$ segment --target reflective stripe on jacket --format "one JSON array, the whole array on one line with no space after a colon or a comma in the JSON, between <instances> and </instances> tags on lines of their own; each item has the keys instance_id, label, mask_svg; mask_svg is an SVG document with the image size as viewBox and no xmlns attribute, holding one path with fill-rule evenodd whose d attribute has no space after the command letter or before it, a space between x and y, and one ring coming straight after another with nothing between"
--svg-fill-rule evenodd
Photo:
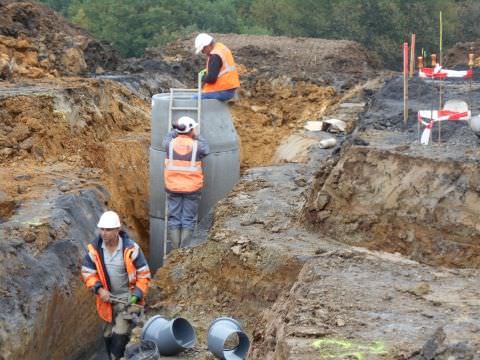
<instances>
[{"instance_id":1,"label":"reflective stripe on jacket","mask_svg":"<svg viewBox=\"0 0 480 360\"><path fill-rule=\"evenodd\" d=\"M224 45L222 43L216 42L213 49L210 54L215 54L221 57L222 62L222 66L216 82L212 84L206 83L203 87L203 92L213 92L227 90L237 88L240 86L239 75L231 51ZM208 64L210 57L208 57L207 60L206 69L208 69Z\"/></svg>"},{"instance_id":2,"label":"reflective stripe on jacket","mask_svg":"<svg viewBox=\"0 0 480 360\"><path fill-rule=\"evenodd\" d=\"M165 166L164 177L166 190L177 193L191 193L200 190L203 186L203 181L202 164L198 150L198 141L193 139L189 136L179 134L176 138L172 139L169 143L165 160Z\"/></svg>"},{"instance_id":3,"label":"reflective stripe on jacket","mask_svg":"<svg viewBox=\"0 0 480 360\"><path fill-rule=\"evenodd\" d=\"M81 273L87 288L92 289L96 294L96 304L98 313L101 318L107 322L112 323L112 304L102 301L98 293L98 289L102 287L110 292L110 281L105 266L101 243L103 241L99 235L93 242L88 245L88 250L83 261ZM126 232L121 231L120 235L123 241L123 249L125 268L128 275L130 291L134 295L140 300L139 303L143 303L145 297L148 291L148 287L151 277L150 271L144 255L138 244L129 238Z\"/></svg>"}]
</instances>

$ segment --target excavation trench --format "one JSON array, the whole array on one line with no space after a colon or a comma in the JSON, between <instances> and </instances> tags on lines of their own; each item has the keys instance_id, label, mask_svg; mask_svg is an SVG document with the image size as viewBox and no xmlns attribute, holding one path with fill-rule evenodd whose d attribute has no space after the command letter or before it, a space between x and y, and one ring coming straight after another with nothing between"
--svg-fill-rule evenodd
<instances>
[{"instance_id":1,"label":"excavation trench","mask_svg":"<svg viewBox=\"0 0 480 360\"><path fill-rule=\"evenodd\" d=\"M464 123L446 124L436 147L417 147L415 111L432 108L440 85L417 79L410 81L411 103L407 130L403 127L402 78L365 82L379 73L369 53L351 41L215 34L216 38L232 47L242 79L240 98L230 109L241 141L242 178L236 187L217 205L208 239L195 247L173 251L153 280L146 314L187 317L197 329L199 344L179 358L212 359L206 348L206 330L215 317L225 315L239 319L252 342L249 359L302 359L363 358L374 359L479 358L480 330L478 307L478 214L477 139ZM11 82L3 82L0 91L0 299L0 359L100 359L101 324L95 311L94 299L80 281L79 264L86 242L93 238L97 219L106 206L119 212L126 226L148 254L148 151L150 143L150 96L159 90L188 84L203 64L191 56L192 37L148 52L149 59L128 60L120 66L129 76L109 75L94 79L58 77L96 70L99 63L112 70L119 61L110 50L36 4L12 3L6 14L4 28L16 27L25 35L17 39L5 33L0 42L18 62ZM303 132L304 122L327 117L345 120L348 134L335 134L337 148L321 149L318 141L333 135ZM463 98L468 88L474 112L478 112L479 83L442 82L445 100ZM38 22L38 29L24 28L18 17L22 6L28 6L29 22ZM52 23L61 27L52 32ZM138 340L138 327L133 340Z\"/></svg>"},{"instance_id":2,"label":"excavation trench","mask_svg":"<svg viewBox=\"0 0 480 360\"><path fill-rule=\"evenodd\" d=\"M381 83L368 83L340 95L334 89L283 80L257 84L258 93L246 94L230 109L242 143L242 179L217 207L207 241L197 246L172 252L153 280L147 315L183 316L196 327L199 343L180 358L210 359L206 346L206 331L215 317L228 315L239 320L252 341L251 358L316 358L326 345L354 336L354 344L364 356L371 358L409 353L413 357L437 330L447 340L459 330L469 347L475 348L475 307L466 301L479 295L475 285L476 271L457 269L455 273L427 266L478 267L476 241L477 183L475 154L455 149L446 161L434 150L415 147L407 134L364 128L356 137L334 134L342 148L321 149L318 142L327 135L301 131L304 122L324 116L346 120L348 130L367 117L361 114L367 101L363 94L373 92ZM147 231L149 118L147 104L116 83L92 80L88 86L69 86L66 91L44 85L39 89L20 90L1 98L6 116L2 126L15 135L1 138L10 150L3 152L2 179L6 179L2 195L2 294L2 341L5 358L87 358L98 345L101 327L90 295L78 278L78 259L82 256L85 242L93 236L96 220L105 205L116 209L141 245L148 251ZM373 250L403 253L415 261ZM291 156L287 158L277 147L286 144ZM62 269L62 280L50 269ZM306 141L289 142L294 135ZM328 349L340 357L342 350ZM463 307L450 307L463 300ZM268 107L268 98L278 99ZM132 341L138 340L138 327ZM31 334L20 338L17 333Z\"/></svg>"},{"instance_id":3,"label":"excavation trench","mask_svg":"<svg viewBox=\"0 0 480 360\"><path fill-rule=\"evenodd\" d=\"M211 321L221 315L235 316L242 321L253 341L250 357L256 359L325 358L346 358L354 353L362 358L377 359L386 358L423 359L420 354L476 354L480 340L476 334L480 327L475 300L479 292L474 284L478 273L477 216L477 163L463 146L449 148L447 154L439 154L436 148L425 148L416 144L414 131L400 132L393 128L382 132L363 125L360 132L350 137L337 136L343 147L332 150L311 146L305 162L256 167L246 170L238 186L216 208L215 221L207 242L197 247L172 253L166 266L157 273L153 298L159 300L153 307L171 316L188 315L199 332L200 344L186 357L207 359L205 334ZM351 120L351 126L371 118L371 113L362 113L367 98L356 96L329 110L329 116ZM376 106L385 110L376 115L392 123L388 106L377 101ZM364 86L369 94L376 87L370 84ZM476 136L463 129L460 136ZM455 130L447 127L444 134L455 134ZM473 138L465 138L465 143L470 144Z\"/></svg>"},{"instance_id":4,"label":"excavation trench","mask_svg":"<svg viewBox=\"0 0 480 360\"><path fill-rule=\"evenodd\" d=\"M61 85L46 81L39 85L14 85L0 97L3 110L1 141L3 146L1 209L3 249L2 292L8 294L1 300L6 310L2 316L2 349L7 358L35 359L39 357L55 359L86 358L100 338L101 326L95 313L94 300L79 281L78 259L82 257L85 243L94 236L95 222L105 205L118 211L127 227L148 254L148 155L150 122L148 102L140 100L129 90L109 80L84 80ZM231 109L243 143L257 145L242 153L242 164L245 170L250 166L269 162L278 143L312 116L321 116L327 107L335 101L335 89L283 82L277 88L274 81L265 97L243 99ZM251 330L260 310L271 304L285 285L293 282L300 268L298 260L281 254L259 255L263 261L251 254L242 258L231 252L229 243L209 242L204 247L212 252L211 257L224 254L222 277L209 279L209 271L217 272L217 260L206 268L204 289L210 288L212 283L218 283L216 293L227 301L229 291L247 304L238 312L224 311L245 320ZM163 309L162 301L169 286L183 280L180 275L176 280L161 279L154 282L166 290L152 290L152 315L157 311L173 314L169 305ZM266 98L280 92L285 100L279 110L274 106L268 111L264 107ZM209 290L197 299L200 308L186 313L194 318L206 313L201 308L202 300L209 301ZM31 327L36 330L29 336L18 338L13 334L27 332ZM57 269L65 275L59 283L51 269ZM63 246L69 248L69 261L59 252ZM308 111L299 115L295 99ZM178 256L174 253L168 263L173 263ZM50 275L38 282L42 272ZM20 312L21 320L10 317ZM59 322L63 326L42 326ZM249 245L240 241L239 246L243 249ZM298 96L313 93L311 98ZM201 256L193 261L205 262ZM26 287L25 276L30 284ZM264 132L263 139L257 135Z\"/></svg>"},{"instance_id":5,"label":"excavation trench","mask_svg":"<svg viewBox=\"0 0 480 360\"><path fill-rule=\"evenodd\" d=\"M460 328L468 346L476 347L474 332L479 323L474 321L475 308L466 301L479 295L475 285L476 270L459 268L478 268L477 227L478 210L476 149L456 146L443 155L434 148L421 148L412 143L413 132L400 133L385 126L370 113L363 114L366 98L383 83L368 83L341 94L333 88L280 79L255 83L230 110L242 143L242 180L215 209L214 223L204 244L172 252L153 280L147 315L181 316L190 320L198 332L199 344L181 357L209 359L205 341L209 323L222 314L239 319L252 342L251 358L316 358L320 348L354 334L356 345L368 357L418 353L436 330L444 332L446 340ZM105 205L116 209L133 235L148 252L148 190L149 104L117 83L93 79L85 84L71 81L63 89L46 82L40 86L11 88L12 93L2 93L3 120L2 125L2 191L1 195L2 275L2 350L7 358L50 359L85 358L97 347L101 329L92 298L79 281L78 266L86 241L93 237L96 221ZM334 135L341 147L323 150L318 143L327 135L302 131L303 122L323 117L342 118L352 130L359 122L362 130L354 136ZM395 80L378 92L376 106L381 109L380 99L396 109ZM446 128L444 133L471 145L472 133ZM416 261L372 250L399 252ZM454 273L428 265L457 267ZM379 354L375 345L380 338L384 348ZM278 147L288 144L288 158ZM449 305L463 300L462 309ZM304 140L290 142L293 135ZM381 318L383 327L373 327ZM384 117L391 125L396 119Z\"/></svg>"}]
</instances>

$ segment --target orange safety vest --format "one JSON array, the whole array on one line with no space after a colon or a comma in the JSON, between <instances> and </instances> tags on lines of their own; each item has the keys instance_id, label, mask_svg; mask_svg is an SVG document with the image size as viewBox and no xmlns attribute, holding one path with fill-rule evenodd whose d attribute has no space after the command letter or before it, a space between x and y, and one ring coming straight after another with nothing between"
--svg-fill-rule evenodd
<instances>
[{"instance_id":1,"label":"orange safety vest","mask_svg":"<svg viewBox=\"0 0 480 360\"><path fill-rule=\"evenodd\" d=\"M231 52L223 43L216 42L213 49L210 54L215 54L221 57L222 65L216 82L212 84L207 83L203 85L203 92L214 92L233 89L240 87L239 75ZM207 59L206 68L208 70L210 55Z\"/></svg>"},{"instance_id":2,"label":"orange safety vest","mask_svg":"<svg viewBox=\"0 0 480 360\"><path fill-rule=\"evenodd\" d=\"M124 261L129 281L129 285L132 291L137 287L141 290L144 296L142 298L138 303L142 304L144 298L148 291L148 285L150 281L150 271L147 265L141 269L136 268L133 262L137 255L134 253L139 251L139 245L135 244L124 249ZM96 248L92 244L88 244L88 255L94 263L96 267L96 271L87 272L82 267L82 274L87 288L92 288L99 281L100 281L104 289L109 290L104 267L103 267L100 255ZM105 321L111 323L113 319L113 313L112 304L103 301L97 293L96 298L96 305L99 316Z\"/></svg>"},{"instance_id":3,"label":"orange safety vest","mask_svg":"<svg viewBox=\"0 0 480 360\"><path fill-rule=\"evenodd\" d=\"M198 152L198 141L187 135L183 135L179 134L176 138L172 139L168 147L168 153L165 159L165 169L164 173L165 187L168 191L178 193L191 193L200 190L203 186L203 182L202 163L199 159Z\"/></svg>"}]
</instances>

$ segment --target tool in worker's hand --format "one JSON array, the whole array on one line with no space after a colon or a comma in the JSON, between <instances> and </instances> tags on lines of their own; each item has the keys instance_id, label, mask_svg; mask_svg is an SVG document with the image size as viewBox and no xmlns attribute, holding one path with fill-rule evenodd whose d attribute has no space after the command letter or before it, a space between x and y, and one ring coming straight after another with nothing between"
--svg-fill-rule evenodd
<instances>
[{"instance_id":1,"label":"tool in worker's hand","mask_svg":"<svg viewBox=\"0 0 480 360\"><path fill-rule=\"evenodd\" d=\"M123 313L123 318L126 320L130 320L136 327L144 318L144 306L136 304L137 298L136 296L132 296L129 301L124 300L115 296L111 296L110 299L113 302L119 303L125 305L125 309Z\"/></svg>"},{"instance_id":2,"label":"tool in worker's hand","mask_svg":"<svg viewBox=\"0 0 480 360\"><path fill-rule=\"evenodd\" d=\"M206 69L202 69L198 74L199 78L201 79L205 74L206 73Z\"/></svg>"},{"instance_id":3,"label":"tool in worker's hand","mask_svg":"<svg viewBox=\"0 0 480 360\"><path fill-rule=\"evenodd\" d=\"M124 305L137 307L141 309L144 309L144 306L142 305L127 301L115 296L111 295L110 297L110 301L113 302L124 304Z\"/></svg>"}]
</instances>

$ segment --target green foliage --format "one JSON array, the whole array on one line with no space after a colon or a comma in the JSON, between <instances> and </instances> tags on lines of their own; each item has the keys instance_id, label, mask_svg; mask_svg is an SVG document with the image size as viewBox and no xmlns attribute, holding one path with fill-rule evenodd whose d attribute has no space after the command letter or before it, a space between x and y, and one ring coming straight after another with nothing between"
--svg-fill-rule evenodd
<instances>
[{"instance_id":1,"label":"green foliage","mask_svg":"<svg viewBox=\"0 0 480 360\"><path fill-rule=\"evenodd\" d=\"M416 32L418 49L424 48L430 53L439 51L439 11L443 13L443 50L461 41L471 41L480 37L480 24L477 19L480 12L480 2L476 0L195 0L42 0L46 4L65 15L73 22L86 28L99 39L111 42L125 56L141 56L145 47L160 46L179 37L196 31L314 37L355 40L372 50L391 68L399 68L401 63L401 46L404 41L408 41L412 32Z\"/></svg>"}]
</instances>

